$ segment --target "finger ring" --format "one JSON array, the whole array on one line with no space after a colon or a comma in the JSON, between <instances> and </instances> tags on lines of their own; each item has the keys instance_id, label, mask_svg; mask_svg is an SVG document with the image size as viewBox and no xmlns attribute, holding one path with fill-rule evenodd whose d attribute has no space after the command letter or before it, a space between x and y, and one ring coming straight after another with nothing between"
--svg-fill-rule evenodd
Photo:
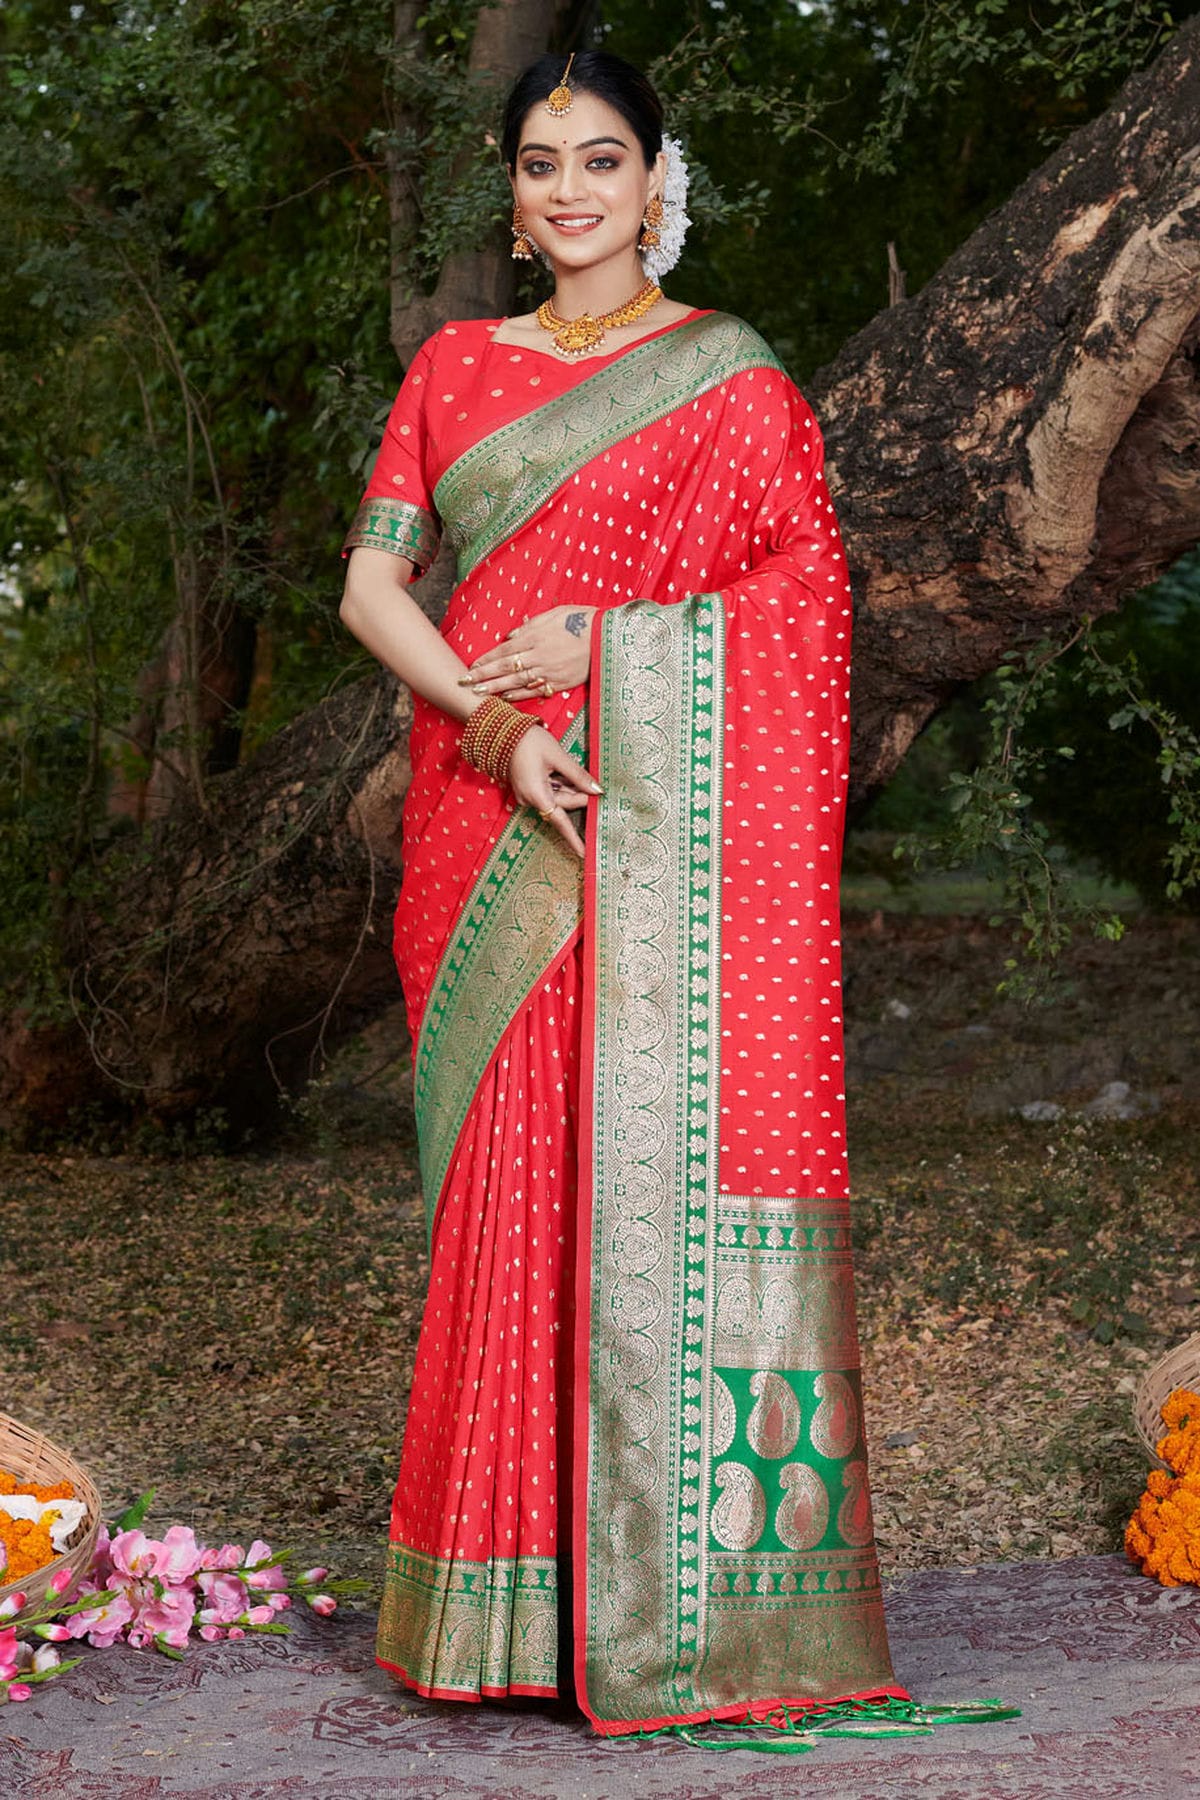
<instances>
[{"instance_id":1,"label":"finger ring","mask_svg":"<svg viewBox=\"0 0 1200 1800\"><path fill-rule=\"evenodd\" d=\"M540 684L542 694L548 697L552 695L555 691L553 683L544 677Z\"/></svg>"},{"instance_id":2,"label":"finger ring","mask_svg":"<svg viewBox=\"0 0 1200 1800\"><path fill-rule=\"evenodd\" d=\"M514 672L519 672L523 671L524 666L519 656L515 655L512 659L512 667Z\"/></svg>"},{"instance_id":3,"label":"finger ring","mask_svg":"<svg viewBox=\"0 0 1200 1800\"><path fill-rule=\"evenodd\" d=\"M546 810L538 809L538 816L544 821L548 821L559 808L557 804Z\"/></svg>"}]
</instances>

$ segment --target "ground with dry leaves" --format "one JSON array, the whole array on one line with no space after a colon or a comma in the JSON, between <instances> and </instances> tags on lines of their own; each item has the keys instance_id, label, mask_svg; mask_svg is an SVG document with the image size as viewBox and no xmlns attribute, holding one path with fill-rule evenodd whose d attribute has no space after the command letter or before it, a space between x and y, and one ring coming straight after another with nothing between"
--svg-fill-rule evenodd
<instances>
[{"instance_id":1,"label":"ground with dry leaves","mask_svg":"<svg viewBox=\"0 0 1200 1800\"><path fill-rule=\"evenodd\" d=\"M1131 1393L1147 1364L1200 1325L1197 1130L1200 1114L1200 923L1134 920L1123 945L1082 942L1068 955L1065 981L1050 1002L1029 1012L994 997L1008 945L977 920L874 915L847 920L850 1110L860 1301L879 1544L887 1569L1112 1550L1140 1489L1145 1464L1130 1423ZM185 1520L210 1540L261 1534L352 1574L378 1571L427 1264L398 1007L349 1048L300 1110L283 1147L259 1156L129 1154L93 1142L57 1154L0 1156L0 1408L49 1431L89 1465L111 1506L154 1484L154 1521ZM1110 1082L1123 1081L1142 1116L1113 1122L1080 1112ZM1029 1122L1013 1109L1038 1100L1063 1108L1050 1122Z\"/></svg>"}]
</instances>

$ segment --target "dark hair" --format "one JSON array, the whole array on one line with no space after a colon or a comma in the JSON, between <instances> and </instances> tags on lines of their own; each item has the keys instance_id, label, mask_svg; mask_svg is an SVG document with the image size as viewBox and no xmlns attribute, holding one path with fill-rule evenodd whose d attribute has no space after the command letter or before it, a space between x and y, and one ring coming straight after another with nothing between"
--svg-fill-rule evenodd
<instances>
[{"instance_id":1,"label":"dark hair","mask_svg":"<svg viewBox=\"0 0 1200 1800\"><path fill-rule=\"evenodd\" d=\"M626 121L640 142L647 168L651 168L662 147L663 109L660 99L644 74L619 56L603 50L586 50L575 53L568 82L575 91L588 93L612 106ZM530 109L546 99L559 84L568 60L567 54L555 53L542 56L519 76L507 98L500 148L507 167L515 166L522 126Z\"/></svg>"}]
</instances>

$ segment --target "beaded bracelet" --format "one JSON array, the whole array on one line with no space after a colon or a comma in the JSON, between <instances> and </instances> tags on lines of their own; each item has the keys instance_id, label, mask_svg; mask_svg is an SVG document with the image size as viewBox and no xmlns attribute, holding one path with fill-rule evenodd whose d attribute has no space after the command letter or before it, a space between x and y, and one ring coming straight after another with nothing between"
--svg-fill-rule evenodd
<instances>
[{"instance_id":1,"label":"beaded bracelet","mask_svg":"<svg viewBox=\"0 0 1200 1800\"><path fill-rule=\"evenodd\" d=\"M523 713L499 696L490 696L471 714L463 731L460 748L464 760L500 783L507 783L513 754L518 744L531 728L546 725L541 716Z\"/></svg>"}]
</instances>

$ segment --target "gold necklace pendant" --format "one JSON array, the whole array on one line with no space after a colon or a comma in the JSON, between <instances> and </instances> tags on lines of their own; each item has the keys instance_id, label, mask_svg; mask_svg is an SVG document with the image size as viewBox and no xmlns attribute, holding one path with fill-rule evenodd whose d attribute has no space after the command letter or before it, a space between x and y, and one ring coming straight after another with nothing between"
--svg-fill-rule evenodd
<instances>
[{"instance_id":1,"label":"gold necklace pendant","mask_svg":"<svg viewBox=\"0 0 1200 1800\"><path fill-rule=\"evenodd\" d=\"M573 320L564 319L556 310L552 300L546 300L536 309L536 320L542 328L554 334L554 343L564 354L576 356L594 349L605 341L605 326L618 327L635 322L646 314L662 296L662 289L648 278L630 300L615 308L598 316L585 312Z\"/></svg>"}]
</instances>

